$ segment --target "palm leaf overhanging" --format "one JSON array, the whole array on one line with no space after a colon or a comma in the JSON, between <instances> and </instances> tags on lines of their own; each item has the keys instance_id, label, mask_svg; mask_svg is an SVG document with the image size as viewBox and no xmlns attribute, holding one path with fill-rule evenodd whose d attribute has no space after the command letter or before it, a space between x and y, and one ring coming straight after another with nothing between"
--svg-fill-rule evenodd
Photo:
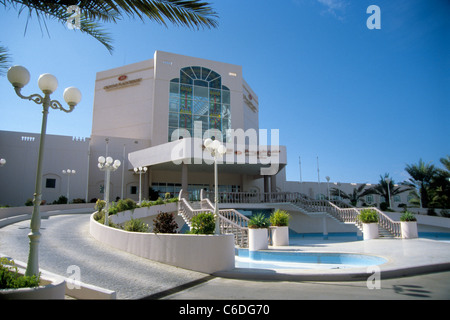
<instances>
[{"instance_id":1,"label":"palm leaf overhanging","mask_svg":"<svg viewBox=\"0 0 450 320\"><path fill-rule=\"evenodd\" d=\"M42 31L48 31L45 21L49 19L54 19L65 25L72 14L67 10L70 5L77 5L80 9L80 19L79 30L91 36L103 44L111 54L113 50L112 39L105 29L100 26L99 22L107 23L111 22L116 23L125 18L137 18L143 21L149 20L167 26L166 20L174 25L187 27L191 29L214 28L218 26L217 13L210 7L209 3L198 0L139 0L135 1L127 0L98 0L94 1L82 0L41 1L37 0L0 0L0 5L17 10L19 14L27 13L27 22L25 28L25 33L29 21L32 17L36 17ZM6 48L2 46L0 50L0 73L5 71L9 62Z\"/></svg>"}]
</instances>

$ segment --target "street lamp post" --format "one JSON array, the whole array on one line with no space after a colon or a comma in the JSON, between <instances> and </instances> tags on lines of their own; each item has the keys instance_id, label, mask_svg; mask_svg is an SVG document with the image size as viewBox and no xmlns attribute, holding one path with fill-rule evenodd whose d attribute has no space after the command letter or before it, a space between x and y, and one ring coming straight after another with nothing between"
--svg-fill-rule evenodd
<instances>
[{"instance_id":1,"label":"street lamp post","mask_svg":"<svg viewBox=\"0 0 450 320\"><path fill-rule=\"evenodd\" d=\"M205 148L210 152L214 159L214 172L215 194L214 205L215 227L215 234L220 234L219 209L218 211L218 175L217 162L218 158L223 156L226 152L226 147L217 140L205 139L204 144Z\"/></svg>"},{"instance_id":2,"label":"street lamp post","mask_svg":"<svg viewBox=\"0 0 450 320\"><path fill-rule=\"evenodd\" d=\"M42 178L42 170L45 140L47 121L47 116L50 108L54 109L58 109L68 113L72 112L74 108L81 100L81 93L76 87L70 87L65 89L63 95L64 99L69 106L69 109L65 109L59 101L55 100L51 100L51 94L57 89L58 83L56 77L48 73L40 75L38 81L38 85L44 96L37 94L33 94L29 96L25 96L21 94L22 88L27 85L30 79L30 73L24 66L13 66L8 70L7 77L10 82L13 86L16 93L20 98L33 101L37 104L42 104L43 108L43 114L39 148L35 188L33 199L34 206L30 225L31 231L28 236L30 240L30 247L26 272L25 275L30 276L39 274L38 252L41 233L39 231L41 222L40 219L40 213Z\"/></svg>"},{"instance_id":3,"label":"street lamp post","mask_svg":"<svg viewBox=\"0 0 450 320\"><path fill-rule=\"evenodd\" d=\"M387 185L388 193L388 200L389 208L391 208L391 204L390 189L390 185L391 179L387 178L385 178L385 181Z\"/></svg>"},{"instance_id":4,"label":"street lamp post","mask_svg":"<svg viewBox=\"0 0 450 320\"><path fill-rule=\"evenodd\" d=\"M106 157L100 156L98 159L98 168L102 171L106 171L106 178L105 199L105 219L104 224L108 226L108 217L109 203L110 173L115 171L119 168L121 164L120 160L115 160L115 161L110 157Z\"/></svg>"},{"instance_id":5,"label":"street lamp post","mask_svg":"<svg viewBox=\"0 0 450 320\"><path fill-rule=\"evenodd\" d=\"M69 191L70 177L71 175L75 175L76 174L76 170L66 169L68 170L62 170L62 172L63 174L68 176L67 185L67 203L69 203Z\"/></svg>"},{"instance_id":6,"label":"street lamp post","mask_svg":"<svg viewBox=\"0 0 450 320\"><path fill-rule=\"evenodd\" d=\"M1 158L0 161L0 167L1 167L6 164L6 160L3 158Z\"/></svg>"},{"instance_id":7,"label":"street lamp post","mask_svg":"<svg viewBox=\"0 0 450 320\"><path fill-rule=\"evenodd\" d=\"M141 189L141 176L147 172L147 167L140 167L138 168L134 168L134 172L137 174L139 174L139 206L141 203L141 198L142 194Z\"/></svg>"}]
</instances>

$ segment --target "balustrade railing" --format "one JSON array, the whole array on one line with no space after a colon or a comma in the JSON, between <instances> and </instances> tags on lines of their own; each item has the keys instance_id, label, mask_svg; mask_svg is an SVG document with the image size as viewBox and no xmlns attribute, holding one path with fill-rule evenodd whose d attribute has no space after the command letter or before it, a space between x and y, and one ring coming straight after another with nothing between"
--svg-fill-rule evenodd
<instances>
[{"instance_id":1,"label":"balustrade railing","mask_svg":"<svg viewBox=\"0 0 450 320\"><path fill-rule=\"evenodd\" d=\"M251 192L218 192L219 202L224 203L290 203L308 212L326 212L338 220L345 223L354 223L358 228L362 229L362 224L358 217L361 209L355 208L348 204L341 201L313 200L302 194L294 192L257 193ZM387 230L396 237L401 237L401 227L400 222L394 221L384 213L378 209L373 207L368 209L373 209L377 211L379 218L378 224L383 228ZM207 199L214 199L214 192L205 192L203 196Z\"/></svg>"}]
</instances>

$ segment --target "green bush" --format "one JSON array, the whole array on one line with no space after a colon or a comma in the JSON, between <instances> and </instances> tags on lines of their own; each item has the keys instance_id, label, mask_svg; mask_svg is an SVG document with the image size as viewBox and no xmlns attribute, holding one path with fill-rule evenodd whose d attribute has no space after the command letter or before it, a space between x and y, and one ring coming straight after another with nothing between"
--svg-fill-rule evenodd
<instances>
[{"instance_id":1,"label":"green bush","mask_svg":"<svg viewBox=\"0 0 450 320\"><path fill-rule=\"evenodd\" d=\"M215 230L215 221L214 214L206 212L202 212L193 217L191 221L191 228L190 233L193 234L214 234Z\"/></svg>"},{"instance_id":2,"label":"green bush","mask_svg":"<svg viewBox=\"0 0 450 320\"><path fill-rule=\"evenodd\" d=\"M136 204L132 199L126 198L128 199L122 199L117 202L118 213L119 212L125 211L129 210L132 210L136 208Z\"/></svg>"},{"instance_id":3,"label":"green bush","mask_svg":"<svg viewBox=\"0 0 450 320\"><path fill-rule=\"evenodd\" d=\"M372 209L365 209L361 210L359 215L358 218L362 223L377 223L378 221L378 215L376 211Z\"/></svg>"},{"instance_id":4,"label":"green bush","mask_svg":"<svg viewBox=\"0 0 450 320\"><path fill-rule=\"evenodd\" d=\"M251 228L268 228L270 225L270 220L262 213L258 213L260 214L252 215L250 218L248 222L248 227Z\"/></svg>"},{"instance_id":5,"label":"green bush","mask_svg":"<svg viewBox=\"0 0 450 320\"><path fill-rule=\"evenodd\" d=\"M400 221L405 222L413 221L417 221L417 220L414 214L408 211L406 211L401 215L400 220Z\"/></svg>"},{"instance_id":6,"label":"green bush","mask_svg":"<svg viewBox=\"0 0 450 320\"><path fill-rule=\"evenodd\" d=\"M288 226L290 216L287 212L283 210L278 209L272 213L270 217L270 222L272 226Z\"/></svg>"},{"instance_id":7,"label":"green bush","mask_svg":"<svg viewBox=\"0 0 450 320\"><path fill-rule=\"evenodd\" d=\"M124 225L123 229L126 231L135 232L141 232L145 233L149 231L149 226L139 219L135 219L131 218L131 220L127 221Z\"/></svg>"},{"instance_id":8,"label":"green bush","mask_svg":"<svg viewBox=\"0 0 450 320\"><path fill-rule=\"evenodd\" d=\"M6 258L0 258L0 289L15 289L20 288L35 287L39 286L40 276L32 275L34 276L26 276L18 274L18 270L13 261Z\"/></svg>"},{"instance_id":9,"label":"green bush","mask_svg":"<svg viewBox=\"0 0 450 320\"><path fill-rule=\"evenodd\" d=\"M176 222L173 213L162 212L157 215L157 216L153 221L153 232L156 233L177 233L178 224Z\"/></svg>"}]
</instances>

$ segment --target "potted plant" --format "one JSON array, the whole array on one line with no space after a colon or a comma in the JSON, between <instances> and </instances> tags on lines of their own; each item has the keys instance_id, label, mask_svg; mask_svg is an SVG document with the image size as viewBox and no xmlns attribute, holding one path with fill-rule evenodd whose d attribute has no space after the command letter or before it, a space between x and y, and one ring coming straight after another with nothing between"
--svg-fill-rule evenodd
<instances>
[{"instance_id":1,"label":"potted plant","mask_svg":"<svg viewBox=\"0 0 450 320\"><path fill-rule=\"evenodd\" d=\"M270 225L269 219L264 214L261 213L254 215L250 218L248 222L249 234L249 251L263 250L268 249L268 229Z\"/></svg>"},{"instance_id":2,"label":"potted plant","mask_svg":"<svg viewBox=\"0 0 450 320\"><path fill-rule=\"evenodd\" d=\"M289 246L289 229L288 225L290 216L287 212L283 210L278 209L272 213L270 217L271 228L272 232L272 246Z\"/></svg>"},{"instance_id":3,"label":"potted plant","mask_svg":"<svg viewBox=\"0 0 450 320\"><path fill-rule=\"evenodd\" d=\"M417 220L414 214L408 211L406 211L400 216L402 234L402 238L408 239L409 238L417 238L418 236L417 224Z\"/></svg>"},{"instance_id":4,"label":"potted plant","mask_svg":"<svg viewBox=\"0 0 450 320\"><path fill-rule=\"evenodd\" d=\"M363 209L358 216L358 219L362 222L363 226L363 238L364 240L375 239L379 237L378 224L378 215L376 211L372 209Z\"/></svg>"}]
</instances>

